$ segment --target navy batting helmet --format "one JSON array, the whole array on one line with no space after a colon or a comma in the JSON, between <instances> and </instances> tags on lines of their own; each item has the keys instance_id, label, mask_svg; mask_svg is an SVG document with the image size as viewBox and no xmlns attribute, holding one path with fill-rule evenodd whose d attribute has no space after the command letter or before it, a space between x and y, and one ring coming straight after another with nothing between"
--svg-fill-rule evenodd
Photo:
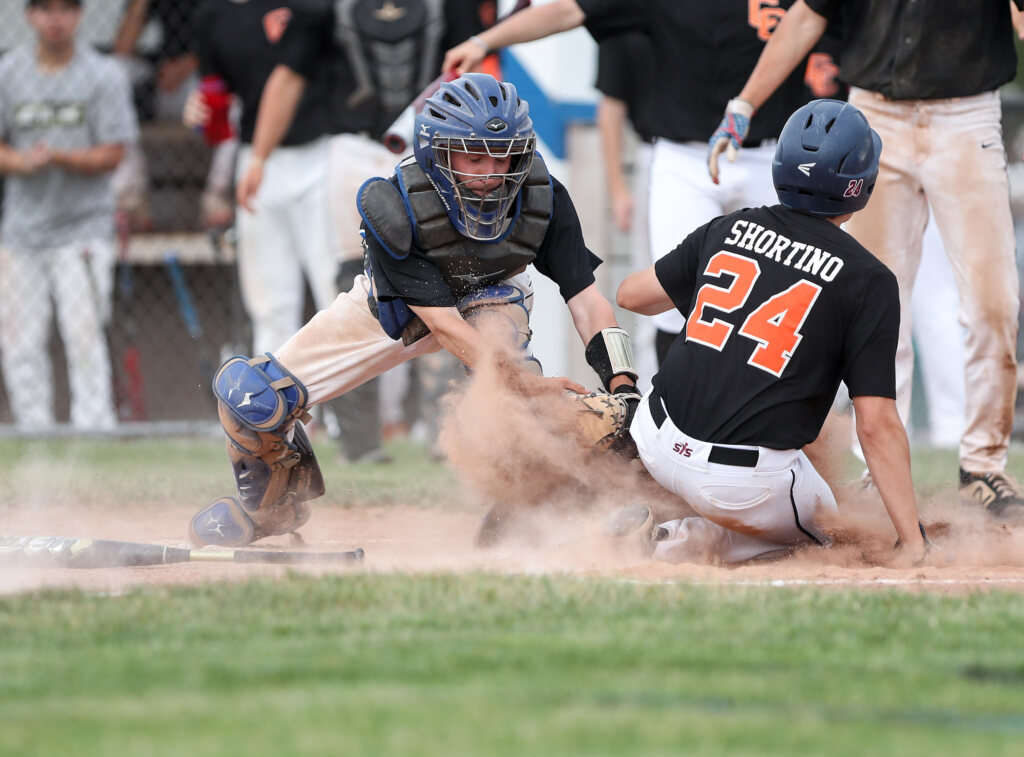
<instances>
[{"instance_id":1,"label":"navy batting helmet","mask_svg":"<svg viewBox=\"0 0 1024 757\"><path fill-rule=\"evenodd\" d=\"M882 145L880 137L870 126L865 116L854 106L842 101L822 99L810 102L793 113L785 125L780 136L772 166L773 181L780 201L785 206L824 216L835 216L857 211L866 205L874 188Z\"/></svg>"},{"instance_id":2,"label":"navy batting helmet","mask_svg":"<svg viewBox=\"0 0 1024 757\"><path fill-rule=\"evenodd\" d=\"M414 155L419 165L429 177L446 205L450 220L461 233L473 239L487 241L501 238L512 223L509 213L530 170L535 151L536 139L527 103L519 98L513 85L483 73L470 73L440 85L439 91L427 99L415 123ZM505 174L474 174L457 176L452 172L451 152L479 152L493 157L512 159ZM482 196L466 185L483 179L501 179L500 185Z\"/></svg>"}]
</instances>

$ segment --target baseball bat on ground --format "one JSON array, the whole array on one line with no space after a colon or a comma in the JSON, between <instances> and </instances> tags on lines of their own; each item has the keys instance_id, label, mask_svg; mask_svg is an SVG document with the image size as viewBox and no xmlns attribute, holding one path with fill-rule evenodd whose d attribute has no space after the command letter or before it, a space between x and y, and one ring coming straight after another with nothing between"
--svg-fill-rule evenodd
<instances>
[{"instance_id":1,"label":"baseball bat on ground","mask_svg":"<svg viewBox=\"0 0 1024 757\"><path fill-rule=\"evenodd\" d=\"M75 569L150 566L189 562L219 562L277 564L330 564L359 562L365 556L361 548L349 551L317 552L241 549L191 549L139 543L71 537L41 537L7 536L0 538L0 567L71 568Z\"/></svg>"}]
</instances>

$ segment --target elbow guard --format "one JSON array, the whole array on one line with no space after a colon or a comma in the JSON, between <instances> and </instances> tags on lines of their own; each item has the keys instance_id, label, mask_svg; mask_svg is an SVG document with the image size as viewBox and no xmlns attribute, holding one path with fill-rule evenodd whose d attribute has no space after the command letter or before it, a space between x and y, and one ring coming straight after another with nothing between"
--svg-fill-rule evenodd
<instances>
[{"instance_id":1,"label":"elbow guard","mask_svg":"<svg viewBox=\"0 0 1024 757\"><path fill-rule=\"evenodd\" d=\"M620 375L626 375L635 383L638 378L629 334L623 329L615 327L604 329L597 333L586 346L585 356L588 363L598 375L605 389L610 390L609 384L614 377Z\"/></svg>"}]
</instances>

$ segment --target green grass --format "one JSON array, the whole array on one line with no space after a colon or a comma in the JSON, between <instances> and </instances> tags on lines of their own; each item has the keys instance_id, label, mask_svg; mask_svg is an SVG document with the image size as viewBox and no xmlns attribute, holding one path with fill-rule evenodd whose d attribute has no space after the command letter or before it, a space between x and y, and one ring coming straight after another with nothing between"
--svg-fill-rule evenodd
<instances>
[{"instance_id":1,"label":"green grass","mask_svg":"<svg viewBox=\"0 0 1024 757\"><path fill-rule=\"evenodd\" d=\"M1024 597L991 591L947 597L874 591L634 584L603 578L464 575L407 576L354 574L140 590L113 597L58 590L0 597L0 755L188 755L710 755L1016 755L1024 753ZM30 497L57 497L109 507L123 496L145 506L221 494L231 477L219 440L0 443L0 514ZM391 445L401 466L337 465L330 445L317 445L329 489L322 506L371 507L436 499L442 508L459 499L455 477L414 444ZM923 495L953 486L956 454L915 449L915 477ZM1015 451L1010 471L1022 473Z\"/></svg>"},{"instance_id":2,"label":"green grass","mask_svg":"<svg viewBox=\"0 0 1024 757\"><path fill-rule=\"evenodd\" d=\"M1024 604L1018 596L991 592L961 597L629 584L562 577L429 576L419 577L353 575L155 590L105 598L64 591L0 599L0 753L16 755L625 755L724 754L933 755L1019 755L1024 749L1024 663L1019 652Z\"/></svg>"},{"instance_id":3,"label":"green grass","mask_svg":"<svg viewBox=\"0 0 1024 757\"><path fill-rule=\"evenodd\" d=\"M185 501L204 502L227 493L234 485L222 438L198 439L137 439L82 442L73 440L36 441L0 440L0 504L55 498L85 506L112 502L160 504ZM386 445L398 464L339 464L336 446L325 440L314 445L328 488L320 505L377 506L400 503L450 502L457 485L453 471L430 458L423 446L403 441Z\"/></svg>"}]
</instances>

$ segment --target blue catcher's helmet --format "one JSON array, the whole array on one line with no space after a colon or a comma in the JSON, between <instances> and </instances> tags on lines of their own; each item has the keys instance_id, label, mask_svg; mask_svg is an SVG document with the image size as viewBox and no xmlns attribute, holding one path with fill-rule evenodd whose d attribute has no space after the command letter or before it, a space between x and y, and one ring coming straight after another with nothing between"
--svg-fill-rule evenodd
<instances>
[{"instance_id":1,"label":"blue catcher's helmet","mask_svg":"<svg viewBox=\"0 0 1024 757\"><path fill-rule=\"evenodd\" d=\"M773 180L781 205L819 215L834 216L858 211L866 205L874 188L882 145L880 137L870 126L865 116L854 106L842 101L822 99L810 102L793 113L781 132L772 167Z\"/></svg>"},{"instance_id":2,"label":"blue catcher's helmet","mask_svg":"<svg viewBox=\"0 0 1024 757\"><path fill-rule=\"evenodd\" d=\"M482 241L497 240L505 234L513 220L509 215L532 164L536 141L527 103L521 100L512 84L498 81L488 74L468 73L450 82L442 83L438 92L427 99L415 122L414 154L419 165L428 176L444 202L451 222L465 236ZM480 153L494 157L512 159L505 174L455 174L452 170L452 152ZM468 183L495 179L501 183L484 194L469 188Z\"/></svg>"}]
</instances>

